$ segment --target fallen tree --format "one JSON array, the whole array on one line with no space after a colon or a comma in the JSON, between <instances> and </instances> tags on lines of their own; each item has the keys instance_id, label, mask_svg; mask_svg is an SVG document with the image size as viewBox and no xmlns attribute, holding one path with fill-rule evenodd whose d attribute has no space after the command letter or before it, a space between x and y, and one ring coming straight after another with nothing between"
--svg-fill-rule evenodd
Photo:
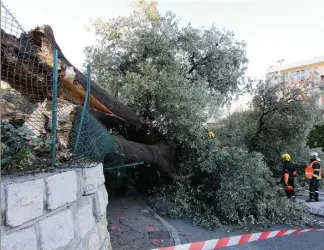
<instances>
[{"instance_id":1,"label":"fallen tree","mask_svg":"<svg viewBox=\"0 0 324 250\"><path fill-rule=\"evenodd\" d=\"M179 23L177 18L173 13L159 14L155 2L144 1L138 2L141 8L137 9L129 16L122 16L105 20L94 20L92 27L97 39L97 43L86 48L87 59L91 64L96 77L112 93L117 93L120 99L139 114L149 124L166 137L176 156L177 175L171 185L162 187L158 185L159 179L154 177L155 195L161 200L155 204L160 206L161 210L172 216L191 219L196 223L206 227L213 228L221 223L305 223L307 217L298 203L289 203L280 197L281 187L277 187L267 160L262 153L252 152L240 145L236 146L235 141L240 130L249 130L255 124L244 121L247 127L238 127L239 131L235 131L227 138L220 140L221 131L215 130L216 137L208 140L208 132L204 129L207 119L218 116L217 108L220 108L245 86L244 76L247 60L245 56L245 43L236 39L232 32L212 26L208 28L195 28L191 24L185 25ZM138 183L149 174L135 169L133 172L139 176ZM282 108L280 113L275 118L276 123L282 120L280 115L286 112ZM288 131L280 136L283 141L288 137ZM266 137L265 143L270 143L273 137ZM130 172L127 179L136 179ZM274 154L273 158L280 159L280 154ZM113 83L119 81L118 89ZM264 139L258 135L258 139ZM266 135L267 131L262 130Z\"/></svg>"},{"instance_id":2,"label":"fallen tree","mask_svg":"<svg viewBox=\"0 0 324 250\"><path fill-rule=\"evenodd\" d=\"M178 170L174 181L164 188L157 187L156 197L160 198L165 211L170 215L188 218L201 225L212 228L221 223L277 223L302 224L308 220L306 213L299 203L288 202L280 196L281 187L277 187L266 159L261 152L251 152L241 145L236 146L231 137L235 138L237 133L229 135L224 142L233 146L223 147L217 130L215 139L207 139L208 134L203 125L212 111L217 117L214 107L220 107L231 99L233 93L237 93L242 84L246 67L245 43L236 40L232 32L218 29L214 26L202 29L180 25L175 16L171 12L161 16L157 11L155 2L148 3L144 0L139 2L144 8L137 10L129 17L118 17L105 22L99 20L94 23L98 43L86 49L87 59L92 64L93 74L104 87L117 96L141 117L149 127L149 132L153 129L164 137L175 153ZM136 161L145 158L146 163L151 162L162 166L169 166L173 159L168 148L162 145L155 146L139 144L116 137L116 141L123 147L125 155L129 160ZM136 184L143 184L148 179L153 179L151 186L146 185L146 190L153 191L157 178L147 178L150 174L146 167L134 168L119 168L113 178L120 181L127 173L132 181L137 177ZM107 140L97 139L102 135L113 141L111 136L104 135L102 126L99 129L93 127L80 145L87 147L95 146L105 152L99 144ZM67 81L67 100L72 93L76 100L84 101L84 85L73 89L74 85L64 73L71 69L62 67L61 77ZM92 103L91 108L96 108L96 115L108 121L108 117L125 121L125 117L119 115L110 108L104 105L108 110L102 110L100 98L96 97L98 106ZM50 48L47 55L51 55L51 48L40 43L39 47ZM279 122L283 111L273 118ZM279 137L284 141L289 130ZM249 120L245 119L245 126L251 127ZM264 141L270 143L273 137L267 137ZM117 79L119 82L118 89L114 89ZM39 40L41 40L44 32L42 30ZM259 132L256 137L262 140ZM261 132L267 134L265 130Z\"/></svg>"},{"instance_id":3,"label":"fallen tree","mask_svg":"<svg viewBox=\"0 0 324 250\"><path fill-rule=\"evenodd\" d=\"M123 151L128 162L132 162L143 161L147 165L152 166L156 166L165 173L171 177L175 175L174 169L169 166L173 166L174 158L170 147L161 144L159 145L146 145L126 140L120 137L115 137L116 141L123 147Z\"/></svg>"},{"instance_id":4,"label":"fallen tree","mask_svg":"<svg viewBox=\"0 0 324 250\"><path fill-rule=\"evenodd\" d=\"M58 63L59 75L59 97L74 103L83 105L86 94L86 77L67 60L55 40L53 32L50 26L46 26L36 28L18 38L9 34L2 30L1 51L2 70L1 79L6 82L14 89L20 93L32 103L43 103L46 99L51 100L52 82L53 48L57 48L59 61ZM108 128L117 128L122 125L126 131L127 137L136 140L153 143L147 135L145 126L132 110L109 94L103 89L91 81L90 109L93 114L102 124ZM171 150L166 145L146 145L119 138L117 139L125 150L125 158L127 162L137 161L141 160L150 165L159 169L170 175L173 173L173 164ZM74 79L70 79L65 73L71 66L75 70L75 75ZM44 120L43 116L40 121Z\"/></svg>"},{"instance_id":5,"label":"fallen tree","mask_svg":"<svg viewBox=\"0 0 324 250\"><path fill-rule=\"evenodd\" d=\"M18 127L25 127L32 135L29 139L45 141L50 140L52 128L52 117L51 115L52 101L45 99L42 103L38 104L30 114L24 113L23 108L29 105L24 101L19 92L9 88L5 91L11 94L4 93L1 102L1 110L2 122L8 122ZM155 166L159 170L164 172L170 176L174 175L173 169L169 166L173 166L173 159L170 147L163 145L146 145L126 140L120 137L114 136L114 138L122 148L123 156L126 162L134 162L143 161L146 165ZM71 147L68 147L72 129L78 129L78 123L74 128L73 126L76 114L80 115L80 108L73 104L63 99L58 99L57 116L58 121L57 134L57 162L63 162L66 160L70 160L72 156L71 151ZM91 133L88 143L90 143L90 150L84 153L91 154L92 151L100 150L100 143L98 144L96 140L96 133L89 131L84 131L89 134L84 135L83 140L87 140L87 136ZM22 105L18 106L13 103L13 99L15 101L21 100ZM48 155L49 151L49 147L41 149ZM90 119L95 123L94 118ZM106 130L104 133L108 133Z\"/></svg>"},{"instance_id":6,"label":"fallen tree","mask_svg":"<svg viewBox=\"0 0 324 250\"><path fill-rule=\"evenodd\" d=\"M59 60L58 67L60 73L60 84L62 84L60 94L63 95L67 91L70 98L82 105L84 101L86 93L86 77L66 59L60 48L56 42L51 26L45 25L42 27L37 27L26 34L22 34L20 38L11 35L2 30L1 50L2 70L2 80L8 82L12 87L20 92L24 95L32 102L41 102L50 95L52 82L53 48L58 49L58 56ZM90 107L94 109L117 117L127 125L140 129L143 124L133 111L93 82L91 80L91 86ZM64 79L64 72L68 67L73 67L75 74L74 82ZM115 122L114 118L110 121ZM65 91L61 90L63 86Z\"/></svg>"}]
</instances>

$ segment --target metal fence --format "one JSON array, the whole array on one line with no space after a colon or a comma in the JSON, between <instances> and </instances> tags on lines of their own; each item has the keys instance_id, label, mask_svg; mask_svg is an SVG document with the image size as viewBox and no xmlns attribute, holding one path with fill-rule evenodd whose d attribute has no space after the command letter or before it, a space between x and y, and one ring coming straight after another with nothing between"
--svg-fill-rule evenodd
<instances>
[{"instance_id":1,"label":"metal fence","mask_svg":"<svg viewBox=\"0 0 324 250\"><path fill-rule=\"evenodd\" d=\"M30 38L6 6L1 3L1 157L2 172L4 173L48 171L57 167L82 167L85 163L94 165L105 161L106 168L117 169L124 164L123 149L105 127L92 116L89 110L90 80L90 64L87 68L87 85L86 96L82 106L71 95L69 91L60 82L58 75L58 53L56 47L47 52L53 54L47 58L54 58L51 62L45 64L41 57L38 46L36 46L37 40Z\"/></svg>"}]
</instances>

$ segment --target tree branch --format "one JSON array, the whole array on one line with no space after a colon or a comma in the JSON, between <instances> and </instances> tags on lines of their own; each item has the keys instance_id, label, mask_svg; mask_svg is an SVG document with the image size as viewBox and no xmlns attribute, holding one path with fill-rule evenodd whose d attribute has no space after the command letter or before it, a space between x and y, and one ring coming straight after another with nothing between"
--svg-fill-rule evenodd
<instances>
[{"instance_id":1,"label":"tree branch","mask_svg":"<svg viewBox=\"0 0 324 250\"><path fill-rule=\"evenodd\" d=\"M198 60L198 62L196 62L194 61L195 57L195 53L193 51L191 58L190 56L189 61L191 61L191 64L192 66L186 74L190 74L200 66L208 64L205 61L209 59L210 55L207 55Z\"/></svg>"}]
</instances>

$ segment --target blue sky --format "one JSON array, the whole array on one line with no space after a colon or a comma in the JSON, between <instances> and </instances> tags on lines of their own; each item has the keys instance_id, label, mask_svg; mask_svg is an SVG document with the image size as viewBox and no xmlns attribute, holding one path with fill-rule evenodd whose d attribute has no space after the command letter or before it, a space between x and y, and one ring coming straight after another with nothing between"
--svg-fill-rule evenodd
<instances>
[{"instance_id":1,"label":"blue sky","mask_svg":"<svg viewBox=\"0 0 324 250\"><path fill-rule=\"evenodd\" d=\"M208 26L214 23L219 27L225 27L235 32L237 38L247 41L247 55L250 60L248 74L253 77L262 77L267 66L282 58L292 62L305 59L309 59L315 56L324 55L324 23L323 18L324 0L294 0L211 0L207 1L181 0L159 0L159 12L173 11L180 19L183 24L190 22L195 26ZM77 67L81 67L84 60L83 47L94 42L94 36L86 31L85 26L89 23L89 19L106 18L122 15L128 15L131 11L131 0L93 0L89 1L71 0L58 0L54 1L42 0L4 0L20 22L24 29L29 30L37 25L48 24L52 26L57 41L67 58Z\"/></svg>"}]
</instances>

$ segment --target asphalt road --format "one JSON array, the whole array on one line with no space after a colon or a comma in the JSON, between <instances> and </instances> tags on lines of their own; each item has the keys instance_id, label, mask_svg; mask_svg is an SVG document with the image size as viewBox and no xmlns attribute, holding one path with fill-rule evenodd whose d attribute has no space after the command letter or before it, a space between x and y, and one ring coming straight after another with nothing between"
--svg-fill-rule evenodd
<instances>
[{"instance_id":1,"label":"asphalt road","mask_svg":"<svg viewBox=\"0 0 324 250\"><path fill-rule=\"evenodd\" d=\"M324 250L324 232L310 232L294 235L289 235L260 241L252 242L246 244L224 248L224 250L283 250L300 250L298 249ZM220 238L245 234L250 233L240 228L224 227L216 231L212 232L208 231L204 229L193 226L190 222L186 222L182 220L167 220L172 226L178 230L179 236L181 240L182 244L202 241ZM252 233L266 231L272 231L286 229L298 229L296 228L291 228L284 225L275 225L270 228L265 229L255 227L251 231ZM315 219L323 221L323 218L318 217Z\"/></svg>"},{"instance_id":2,"label":"asphalt road","mask_svg":"<svg viewBox=\"0 0 324 250\"><path fill-rule=\"evenodd\" d=\"M175 243L171 239L160 233L166 233L167 229L148 212L145 206L134 197L120 197L118 198L110 198L107 214L109 229L113 247L114 250L146 250L161 247L171 246ZM193 226L191 222L182 220L175 220L164 218L177 232L182 244L221 238L265 231L272 231L286 229L299 229L289 227L285 225L274 225L269 228L263 228L254 226L250 226L247 232L247 228L228 226L224 226L214 231L209 231L203 228ZM274 238L261 241L253 242L242 245L224 248L224 250L297 250L301 249L324 250L324 232L309 232L295 235L291 235ZM316 219L324 222L324 218L317 217Z\"/></svg>"},{"instance_id":3,"label":"asphalt road","mask_svg":"<svg viewBox=\"0 0 324 250\"><path fill-rule=\"evenodd\" d=\"M301 250L305 249L318 250L324 250L324 232L311 232L309 233L304 233L296 235L290 235L277 238L274 238L262 241L253 242L238 246L233 246L224 249L231 250L261 250L259 249L266 250Z\"/></svg>"}]
</instances>

